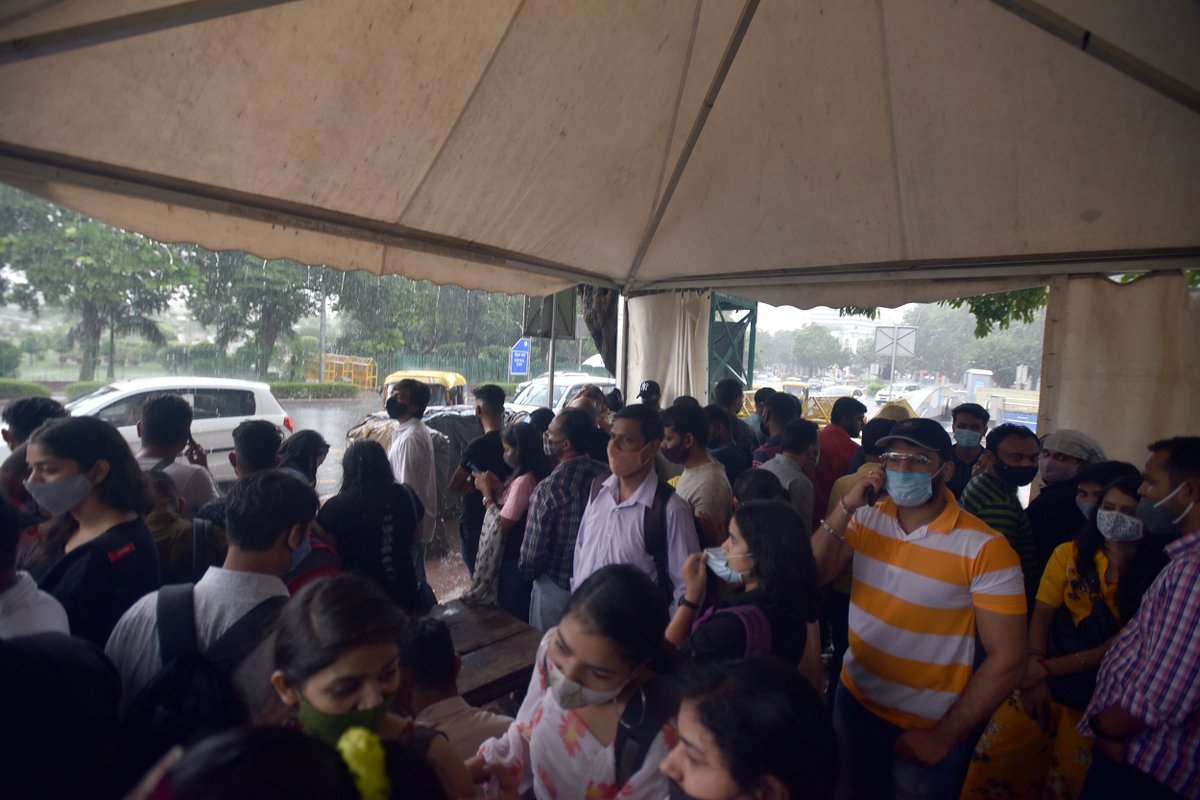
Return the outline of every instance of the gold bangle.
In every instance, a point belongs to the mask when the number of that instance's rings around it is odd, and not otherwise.
[[[849,510],[844,501],[844,496],[839,499],[839,506],[841,510],[845,513],[847,517],[852,517],[854,513]]]

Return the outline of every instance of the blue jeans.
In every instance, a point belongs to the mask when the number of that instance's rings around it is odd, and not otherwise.
[[[570,597],[570,592],[561,588],[550,578],[545,574],[534,580],[530,608],[529,624],[540,631],[544,632],[557,625],[562,617]]]
[[[839,682],[835,695],[833,721],[840,753],[840,780],[836,797],[840,800],[888,800],[954,800],[959,797],[971,753],[978,737],[971,736],[956,745],[941,763],[928,767],[903,759],[893,751],[893,744],[906,731],[882,719],[867,709]]]

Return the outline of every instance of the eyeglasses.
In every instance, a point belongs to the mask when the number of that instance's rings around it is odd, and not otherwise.
[[[923,469],[935,464],[936,460],[923,454],[911,454],[889,451],[883,453],[880,457],[880,461],[885,467],[890,466],[899,467],[905,464],[908,464],[915,468]]]

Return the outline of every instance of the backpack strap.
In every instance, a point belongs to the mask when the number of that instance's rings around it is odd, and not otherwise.
[[[671,580],[668,565],[667,540],[667,523],[666,516],[668,503],[675,490],[667,482],[660,479],[656,487],[652,504],[644,513],[643,521],[644,543],[645,550],[651,557],[655,565],[658,587],[667,599],[668,607],[674,599],[674,586]]]
[[[642,686],[640,691],[631,698],[620,719],[614,743],[615,775],[618,789],[624,786],[643,765],[651,746],[666,723],[677,713],[680,700],[678,688],[673,679],[667,676],[657,676]]]
[[[161,586],[156,603],[159,648],[162,664],[166,665],[179,658],[195,655],[198,651],[195,632],[193,584],[188,583]]]
[[[194,581],[198,581],[214,562],[213,529],[213,523],[209,520],[198,517],[192,519],[192,550],[191,575]]]
[[[220,637],[216,640],[206,653],[206,659],[214,664],[231,668],[247,656],[262,640],[267,630],[274,621],[288,600],[288,596],[280,595],[266,598],[244,615]]]
[[[742,604],[729,606],[720,609],[715,613],[728,613],[738,617],[745,629],[746,641],[745,657],[750,658],[770,655],[773,645],[773,636],[770,622],[765,612],[757,606],[749,604]]]
[[[174,463],[176,459],[172,457],[164,457],[145,471],[155,473],[164,471],[167,467]]]

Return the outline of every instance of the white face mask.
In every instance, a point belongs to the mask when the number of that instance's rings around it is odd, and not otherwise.
[[[598,690],[587,687],[567,677],[551,659],[545,658],[544,664],[550,689],[559,706],[564,709],[574,709],[590,706],[595,706],[614,701],[621,693],[632,679],[633,675],[618,687],[612,690]]]
[[[1097,512],[1096,520],[1097,528],[1105,539],[1116,542],[1135,541],[1144,537],[1145,533],[1142,521],[1135,517],[1129,516],[1116,511],[1102,509]]]

